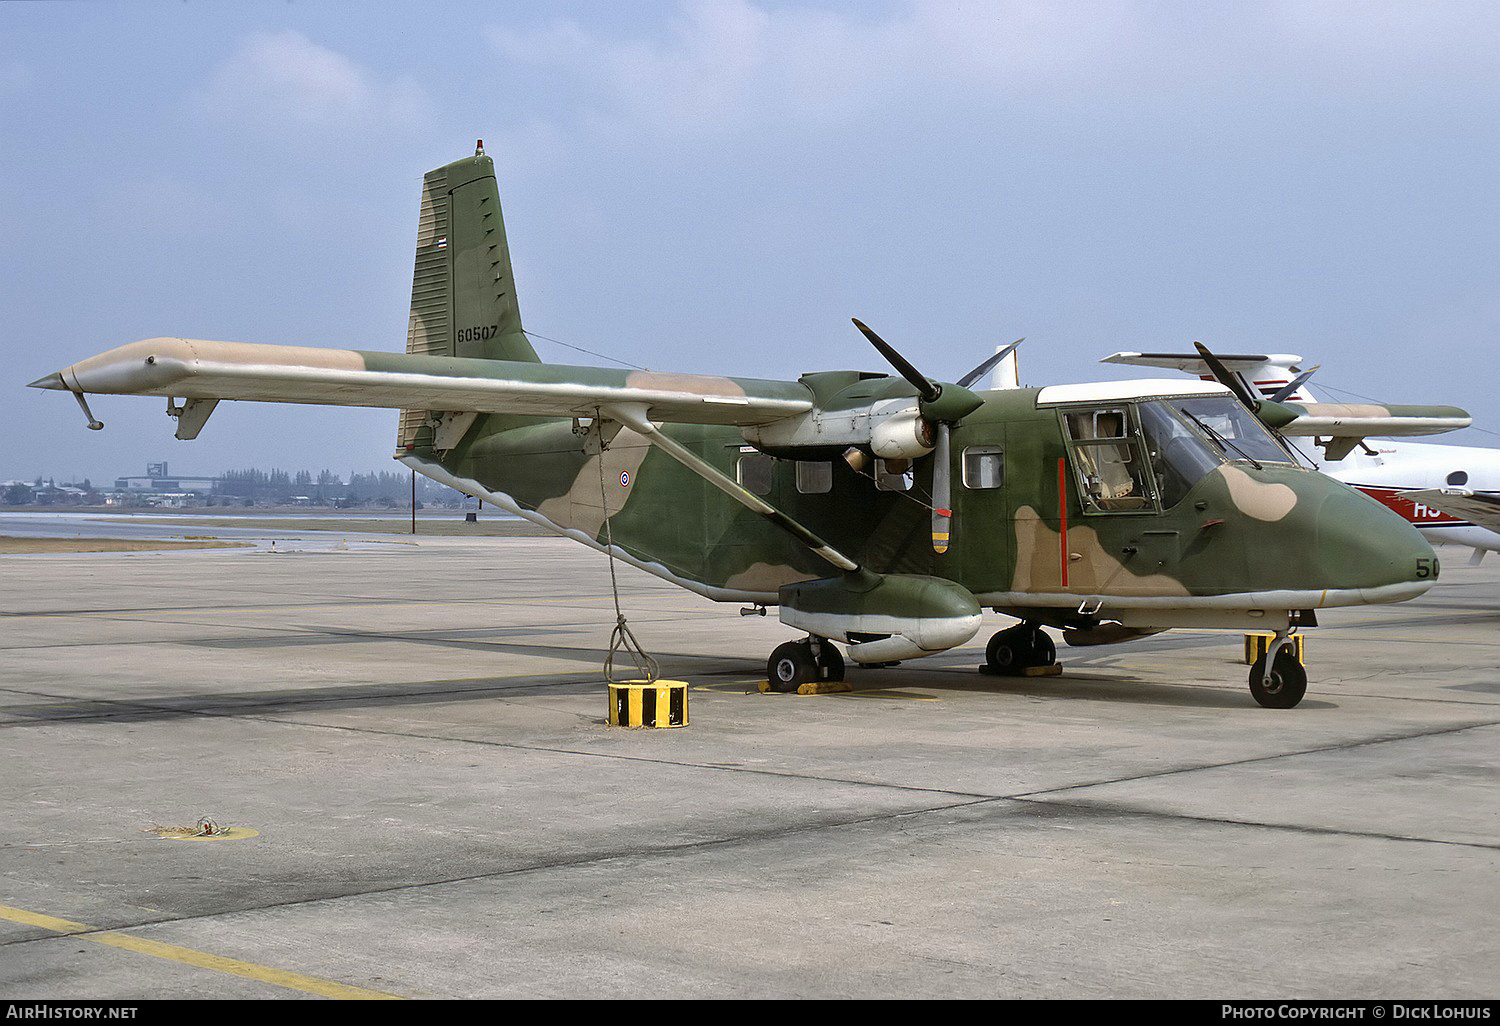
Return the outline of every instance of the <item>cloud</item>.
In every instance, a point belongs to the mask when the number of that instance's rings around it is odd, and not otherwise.
[[[401,129],[419,126],[433,108],[421,86],[407,76],[383,82],[345,56],[318,44],[294,30],[273,33],[255,33],[246,38],[239,50],[219,65],[209,82],[195,95],[195,107],[209,117],[271,129],[297,128],[321,131],[345,129]]]
[[[1482,40],[1494,40],[1500,18],[1490,6],[1458,2],[1442,5],[1397,2],[1373,6],[1360,0],[1284,0],[1263,4],[1202,7],[1127,0],[1073,5],[1043,0],[997,0],[976,4],[923,0],[880,14],[763,5],[747,0],[686,0],[654,32],[623,39],[593,31],[575,20],[557,19],[531,27],[491,27],[487,39],[507,61],[559,74],[578,96],[579,114],[596,119],[711,132],[730,131],[749,114],[797,124],[904,103],[909,90],[942,91],[972,99],[1041,99],[1068,104],[1274,90],[1299,77],[1333,93],[1365,94],[1435,87],[1461,89],[1497,82]]]

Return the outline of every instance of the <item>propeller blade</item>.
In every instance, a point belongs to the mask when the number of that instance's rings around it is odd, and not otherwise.
[[[1242,380],[1228,370],[1209,349],[1196,339],[1193,344],[1215,378],[1229,389],[1236,397],[1252,414],[1257,412],[1258,406],[1257,400],[1250,394]]]
[[[851,318],[854,324],[890,364],[897,370],[900,375],[917,388],[920,398],[928,402],[936,400],[941,393],[941,388],[923,375],[893,348],[857,318]]]
[[[995,366],[1013,352],[1026,338],[1022,337],[997,352],[958,380],[957,384],[968,387],[985,375]]]
[[[1321,366],[1316,365],[1301,374],[1269,397],[1272,402],[1283,402],[1300,388]]]
[[[949,549],[952,520],[951,496],[950,445],[951,426],[946,423],[939,423],[936,427],[936,444],[931,457],[934,461],[933,468],[933,511],[931,521],[932,545],[935,553],[942,554]]]

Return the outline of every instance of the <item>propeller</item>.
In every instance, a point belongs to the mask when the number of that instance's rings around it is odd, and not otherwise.
[[[977,381],[1013,352],[1026,339],[1023,337],[1016,340],[998,351],[959,379],[957,383],[962,386],[969,387]]]
[[[1241,403],[1254,414],[1258,412],[1258,401],[1253,397],[1240,377],[1232,372],[1205,346],[1199,341],[1195,340],[1193,344],[1215,378],[1229,389]]]
[[[1258,399],[1253,396],[1242,379],[1231,371],[1202,343],[1195,340],[1194,345],[1200,356],[1218,381],[1229,389],[1246,409],[1266,426],[1275,432],[1301,415],[1302,411],[1283,405],[1279,398]],[[1297,388],[1313,371],[1308,371],[1289,385],[1286,395]]]
[[[924,404],[936,401],[942,394],[941,386],[922,375],[912,364],[861,321],[852,317],[852,322],[881,354],[900,374],[918,390],[918,394]]]
[[[953,515],[951,507],[951,427],[983,405],[983,401],[967,388],[1023,341],[1018,340],[971,371],[958,383],[945,385],[928,378],[867,326],[856,318],[852,322],[899,374],[917,389],[921,417],[932,427],[934,435],[933,506],[931,525],[933,549],[938,554],[945,553],[949,547]]]

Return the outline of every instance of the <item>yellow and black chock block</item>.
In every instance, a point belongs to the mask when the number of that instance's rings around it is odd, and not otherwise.
[[[1252,665],[1267,652],[1275,636],[1273,632],[1257,632],[1244,634],[1245,649],[1244,660],[1247,665]],[[1290,637],[1292,650],[1298,662],[1305,665],[1304,652],[1304,635],[1295,634]]]
[[[654,681],[626,681],[609,683],[609,724],[613,726],[644,727],[679,727],[688,725],[688,684],[682,681],[658,679]]]

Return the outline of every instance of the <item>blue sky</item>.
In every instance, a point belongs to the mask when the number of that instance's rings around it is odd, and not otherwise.
[[[185,475],[249,466],[362,472],[390,468],[394,412],[233,404],[219,409],[196,442],[177,442],[157,400],[101,397],[92,404],[107,429],[89,433],[68,396],[25,389],[25,382],[121,342],[158,335],[396,350],[404,347],[420,176],[485,142],[497,165],[524,320],[533,331],[649,368],[784,378],[839,366],[885,369],[848,320],[862,318],[934,377],[957,377],[1003,342],[1024,335],[1022,378],[1032,384],[1129,376],[1096,361],[1117,349],[1187,349],[1195,338],[1223,351],[1294,352],[1324,366],[1313,383],[1390,401],[1455,403],[1472,411],[1479,429],[1448,437],[1469,444],[1500,444],[1493,341],[1500,333],[1500,9],[1492,3],[1267,2],[713,3],[10,3],[0,4],[0,306],[10,442],[0,454],[0,476],[109,479],[164,459]],[[542,342],[542,358],[568,364],[605,362]]]

